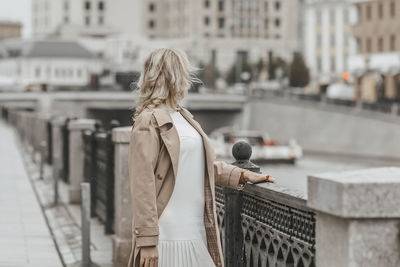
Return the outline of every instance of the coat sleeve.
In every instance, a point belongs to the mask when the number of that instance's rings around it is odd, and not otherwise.
[[[241,173],[243,169],[237,166],[223,162],[225,161],[214,160],[213,163],[214,169],[214,173],[215,181],[216,185],[224,186],[239,190],[243,190],[245,184],[241,184],[239,181]]]
[[[138,247],[145,246],[153,246],[158,244],[158,237],[159,233],[158,222],[158,216],[156,202],[156,192],[154,171],[160,147],[158,134],[155,128],[155,124],[152,116],[152,112],[143,112],[137,118],[132,129],[131,133],[129,149],[129,175],[132,206],[132,221],[133,231],[136,236],[136,243]]]

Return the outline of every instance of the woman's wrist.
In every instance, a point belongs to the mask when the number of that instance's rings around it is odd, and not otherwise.
[[[245,178],[245,174],[244,176],[245,171],[248,171],[245,169],[244,168],[241,172],[241,174],[239,180],[240,185],[241,184],[245,184],[247,181]]]

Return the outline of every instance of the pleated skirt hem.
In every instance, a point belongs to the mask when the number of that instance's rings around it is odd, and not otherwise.
[[[159,256],[158,261],[158,267],[216,267],[203,241],[199,239],[193,240],[159,240],[158,247]]]

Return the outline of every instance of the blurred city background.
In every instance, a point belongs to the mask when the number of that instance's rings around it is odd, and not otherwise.
[[[91,180],[96,167],[117,179],[118,158],[106,158],[118,150],[120,127],[132,125],[134,90],[147,55],[158,47],[182,48],[188,55],[202,83],[194,83],[183,103],[194,115],[214,143],[218,157],[231,163],[235,161],[232,151],[233,144],[243,139],[252,146],[251,160],[259,166],[261,171],[276,178],[279,191],[289,190],[307,199],[307,176],[316,173],[345,171],[372,167],[399,166],[400,100],[400,2],[395,0],[97,0],[1,0],[0,13],[0,105],[3,121],[0,125],[1,147],[4,173],[3,190],[14,196],[18,190],[16,203],[27,197],[14,182],[14,176],[25,176],[10,169],[21,170],[23,161],[35,190],[40,206],[55,239],[57,253],[39,253],[53,250],[52,238],[41,223],[36,223],[45,237],[39,244],[45,246],[30,255],[26,236],[21,237],[25,252],[18,253],[13,249],[0,251],[0,266],[67,266],[81,260],[80,214],[81,192],[79,182]],[[116,266],[116,241],[112,244],[109,234],[114,232],[114,226],[107,225],[106,236],[101,233],[110,213],[103,205],[98,212],[92,212],[93,218],[97,217],[92,250],[100,266]],[[13,223],[0,219],[0,248],[7,245],[14,236],[1,240],[2,233],[19,232]],[[314,266],[314,252],[311,248],[308,259],[294,256],[294,266]],[[64,208],[49,205],[60,196]],[[59,178],[61,191],[54,190],[53,182]],[[33,192],[26,202],[36,205]],[[52,257],[61,258],[60,263],[55,265]],[[107,182],[101,189],[107,197]],[[282,257],[290,263],[289,251]],[[15,139],[11,129],[16,129],[19,138]],[[11,255],[20,260],[13,261],[6,259]],[[79,138],[73,134],[78,128]],[[26,223],[18,216],[17,222]]]

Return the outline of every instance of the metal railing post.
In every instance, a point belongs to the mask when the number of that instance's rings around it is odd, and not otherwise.
[[[91,218],[90,210],[91,208],[90,183],[85,182],[81,184],[81,224],[82,246],[82,262],[81,267],[90,267],[91,263],[90,250],[90,216]]]
[[[241,215],[243,200],[243,196],[241,191],[224,187],[225,207],[225,219],[224,217],[225,225],[225,262],[227,267],[243,267],[246,257],[244,251],[244,241],[243,232],[241,224]],[[237,160],[232,165],[255,172],[260,173],[260,168],[249,160],[252,152],[251,146],[247,142],[239,141],[232,148],[233,157]]]
[[[44,141],[43,140],[40,144],[40,164],[39,177],[40,179],[44,179],[44,165],[46,160],[45,157],[46,142]]]

